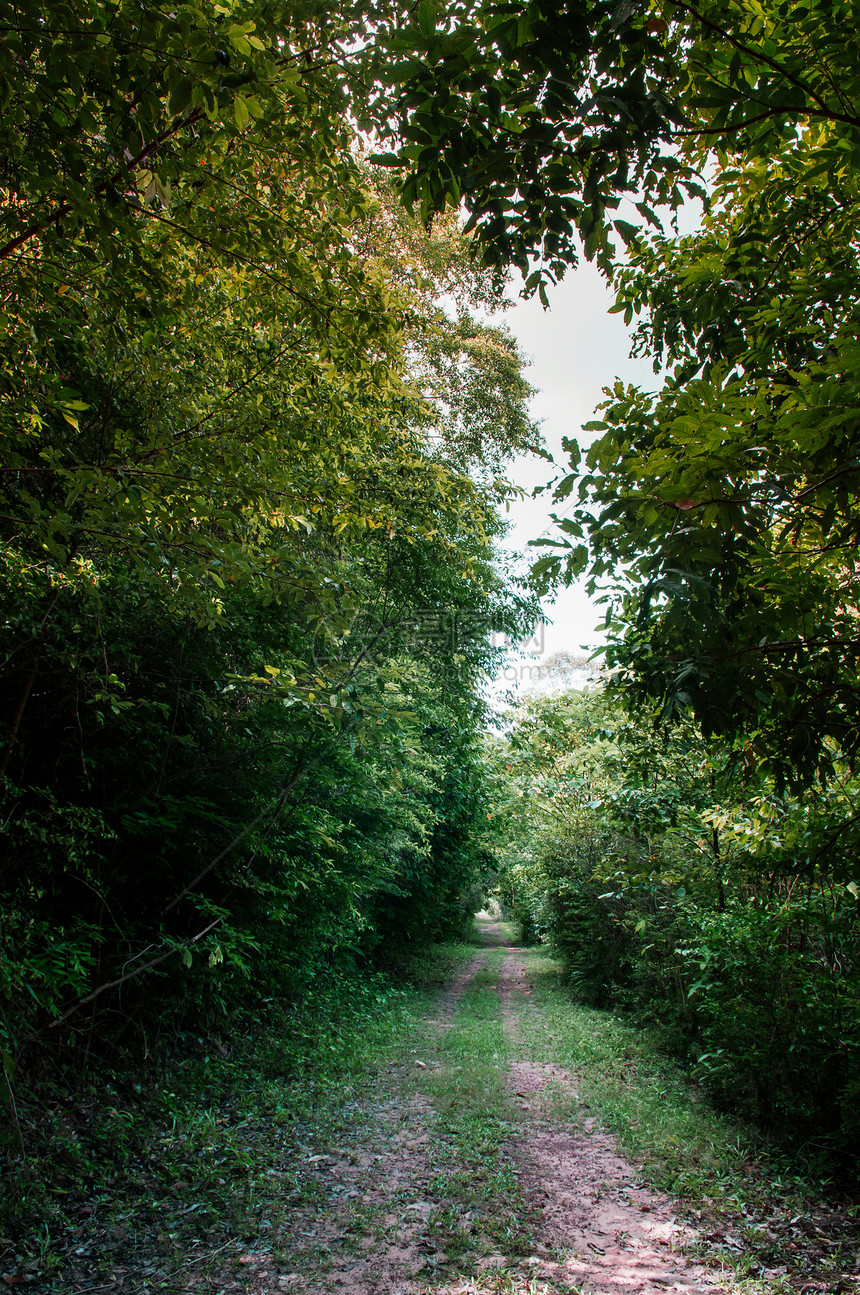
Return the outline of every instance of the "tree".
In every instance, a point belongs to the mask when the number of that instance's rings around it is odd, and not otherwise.
[[[462,920],[462,895],[484,862],[482,838],[467,809],[482,796],[475,747],[483,713],[479,682],[497,659],[490,631],[525,632],[534,602],[498,571],[494,554],[508,456],[536,442],[519,353],[503,327],[473,318],[499,301],[489,275],[471,262],[454,219],[429,233],[393,203],[387,184],[365,162],[341,93],[344,27],[269,6],[152,7],[7,6],[4,60],[12,108],[3,122],[6,240],[0,262],[5,318],[2,503],[3,620],[0,695],[4,717],[4,932],[0,960],[3,1050],[72,1038],[86,1006],[89,1037],[113,1042],[119,995],[127,1023],[154,1008],[158,1030],[182,1011],[207,1014],[272,991],[297,993],[329,962],[369,956],[399,909],[425,934]],[[457,299],[456,321],[439,304],[443,293]]]
[[[720,173],[713,186],[713,209],[700,234],[676,242],[657,237],[642,245],[620,277],[618,308],[647,315],[637,334],[639,348],[673,369],[657,395],[616,387],[605,404],[600,435],[588,454],[586,472],[559,485],[557,499],[578,489],[580,501],[567,543],[571,571],[585,559],[576,537],[588,535],[595,583],[614,574],[613,646],[608,657],[635,696],[660,696],[667,716],[690,706],[709,732],[738,739],[738,757],[747,769],[762,761],[790,783],[828,774],[837,753],[855,760],[860,651],[857,630],[855,556],[859,535],[856,405],[858,382],[855,340],[860,277],[857,259],[858,192],[850,174],[834,183],[808,137],[767,168],[756,159]]]
[[[428,0],[416,10],[383,14],[373,73],[384,90],[372,100],[377,130],[400,145],[385,161],[404,172],[404,196],[427,216],[463,199],[489,264],[520,267],[531,290],[576,262],[581,247],[609,274],[616,261],[615,244],[634,241],[642,221],[658,224],[655,206],[678,207],[685,194],[703,194],[699,174],[711,157],[770,157],[808,130],[819,140],[823,165],[834,174],[858,157],[860,122],[856,106],[857,66],[856,26],[850,5],[659,2],[641,8],[625,2],[528,4],[515,10],[494,0],[441,10]],[[623,201],[630,202],[630,221],[616,214]],[[397,96],[391,112],[391,86]]]
[[[515,15],[499,4],[474,5],[443,15],[424,4],[414,18],[393,17],[378,57],[378,77],[401,90],[389,136],[404,143],[384,161],[403,172],[404,195],[427,215],[462,197],[489,263],[519,266],[531,291],[586,253],[614,279],[627,321],[641,313],[637,349],[672,371],[659,396],[617,388],[609,393],[599,439],[581,473],[578,445],[570,443],[571,471],[555,486],[558,504],[580,491],[580,505],[534,568],[546,583],[590,569],[593,588],[611,576],[615,640],[607,658],[631,699],[660,697],[667,717],[691,707],[709,733],[738,740],[738,759],[748,767],[762,761],[788,782],[828,775],[836,751],[855,759],[858,665],[853,558],[857,543],[854,407],[858,213],[855,175],[860,133],[854,90],[860,75],[855,23],[849,7],[666,3],[639,10],[623,4],[528,7]],[[666,238],[655,209],[676,207],[706,174],[711,210],[697,238]],[[627,201],[636,224],[615,218]]]

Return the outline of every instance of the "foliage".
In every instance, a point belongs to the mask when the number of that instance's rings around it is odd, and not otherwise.
[[[657,206],[678,207],[685,194],[704,193],[699,179],[709,156],[770,158],[809,129],[822,142],[822,170],[842,174],[856,161],[860,130],[854,91],[858,78],[856,19],[850,4],[755,5],[723,0],[699,4],[654,0],[649,5],[571,0],[514,7],[496,0],[439,8],[429,1],[401,14],[383,10],[374,73],[384,92],[376,97],[375,125],[400,145],[385,161],[404,172],[404,195],[427,215],[463,201],[490,264],[519,266],[532,290],[576,261],[581,247],[610,273],[616,259],[615,244],[636,245],[643,220],[658,226]],[[618,207],[627,200],[632,220],[619,219]],[[389,86],[397,96],[392,120]]]
[[[676,244],[657,238],[622,276],[618,305],[650,312],[638,332],[639,347],[675,364],[673,376],[655,396],[617,386],[606,401],[599,438],[589,451],[568,547],[588,533],[594,582],[613,576],[609,664],[619,668],[619,685],[633,698],[660,697],[667,717],[691,708],[709,733],[737,740],[738,758],[748,769],[763,763],[791,784],[830,774],[836,752],[854,761],[858,675],[854,565],[858,521],[853,416],[857,295],[856,193],[849,177],[833,188],[809,140],[778,165],[754,162],[723,175],[714,188],[715,206],[701,233]],[[557,491],[559,499],[574,487],[570,477]]]
[[[504,887],[513,891],[518,910],[563,954],[568,978],[580,999],[597,1006],[624,1008],[660,1028],[664,1040],[720,1102],[763,1124],[796,1148],[811,1141],[832,1156],[856,1153],[858,1131],[855,1110],[860,1044],[857,992],[856,824],[853,816],[854,780],[845,774],[829,788],[792,795],[762,776],[754,787],[737,783],[722,748],[704,740],[691,723],[661,734],[642,719],[634,722],[604,694],[572,693],[523,703],[500,754],[513,774],[510,804],[528,804],[537,831],[510,841]]]
[[[402,190],[407,203],[418,203],[425,217],[463,200],[490,262],[502,269],[513,262],[528,276],[532,256],[542,252],[551,274],[559,275],[576,256],[576,231],[583,238],[588,256],[597,253],[605,268],[609,263],[607,220],[624,192],[635,193],[648,175],[661,199],[680,201],[679,175],[691,180],[678,161],[660,149],[674,111],[658,89],[668,63],[661,39],[647,26],[609,4],[575,3],[549,6],[478,3],[438,12],[431,2],[403,14],[383,15],[377,58],[370,68],[379,94],[370,96],[369,115],[381,132],[396,133],[397,152],[379,155],[381,162],[407,171]],[[542,275],[537,269],[529,279],[529,288],[537,287]],[[616,221],[613,227],[623,234],[630,222]],[[390,86],[397,95],[392,115]]]
[[[855,399],[858,205],[854,159],[860,140],[856,110],[843,91],[857,79],[857,41],[847,9],[673,5],[638,14],[615,8],[612,21],[618,29],[636,28],[632,48],[677,115],[664,138],[674,140],[677,161],[708,174],[708,209],[697,234],[675,238],[640,226],[628,234],[624,261],[604,247],[604,266],[617,285],[616,309],[630,323],[639,316],[634,348],[664,376],[658,393],[617,385],[609,389],[584,466],[576,439],[567,441],[571,470],[555,482],[558,530],[534,570],[547,583],[589,571],[590,584],[609,600],[607,662],[632,705],[658,697],[667,720],[691,711],[710,735],[736,742],[739,764],[766,767],[792,786],[831,775],[834,759],[854,760],[857,752],[858,654],[852,556],[857,544]],[[597,66],[617,67],[595,9],[591,40]],[[667,175],[656,162],[650,178],[630,180],[648,195]],[[582,179],[570,163],[571,186],[577,191]],[[625,191],[613,176],[610,187],[617,200]],[[663,55],[645,48],[653,39]]]
[[[342,60],[354,21],[266,3],[157,6],[47,5],[35,1],[4,6],[0,283],[3,316],[0,697],[3,719],[3,868],[0,1036],[11,1156],[21,1150],[34,1107],[22,1098],[56,1063],[67,1070],[104,1056],[159,1053],[182,1028],[204,1029],[276,997],[296,1001],[357,963],[462,925],[475,887],[491,863],[478,812],[484,796],[477,735],[484,718],[480,682],[499,662],[492,634],[522,635],[535,615],[532,600],[495,561],[508,458],[540,441],[525,407],[530,391],[511,335],[487,317],[500,298],[453,218],[428,232],[396,204],[387,175],[369,166],[344,104]]]
[[[746,764],[763,764],[792,785],[829,775],[834,749],[850,760],[856,755],[857,651],[853,603],[857,459],[853,425],[856,380],[858,59],[855,13],[850,5],[602,3],[511,6],[488,1],[440,9],[429,3],[382,17],[367,112],[395,150],[381,159],[402,177],[403,195],[427,216],[463,201],[489,264],[520,267],[529,292],[560,276],[583,250],[617,283],[617,311],[642,316],[637,347],[669,372],[659,395],[617,387],[609,392],[599,437],[581,473],[578,445],[570,441],[571,469],[555,486],[558,504],[579,492],[578,508],[568,506],[534,571],[548,583],[589,570],[593,587],[609,577],[613,641],[608,660],[631,699],[660,697],[667,718],[691,708],[709,734],[738,740]],[[711,208],[698,235],[685,239],[663,235],[660,217],[696,192]]]

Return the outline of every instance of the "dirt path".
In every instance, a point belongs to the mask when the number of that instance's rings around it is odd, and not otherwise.
[[[676,1218],[671,1202],[635,1184],[635,1170],[619,1153],[614,1139],[586,1115],[578,1129],[560,1126],[555,1109],[555,1096],[576,1097],[575,1078],[561,1067],[516,1058],[522,1032],[515,1000],[531,994],[522,957],[510,951],[498,982],[506,1034],[513,1054],[509,1079],[510,1093],[526,1116],[527,1126],[511,1148],[521,1170],[520,1182],[536,1217],[536,1264],[533,1274],[562,1289],[574,1284],[595,1292],[628,1292],[633,1295],[672,1290],[698,1295],[718,1290],[711,1275],[685,1258],[683,1245],[693,1239]]]
[[[860,1290],[860,1236],[850,1205],[764,1193],[758,1206],[746,1193],[735,1212],[719,1205],[719,1160],[700,1200],[701,1240],[681,1222],[671,1201],[647,1189],[587,1104],[605,1100],[596,1085],[624,1083],[624,1110],[639,1112],[646,1085],[626,1087],[628,1050],[588,1054],[596,1025],[574,1025],[579,1013],[556,992],[549,960],[511,945],[501,923],[482,924],[483,949],[471,952],[444,993],[431,1003],[417,994],[404,997],[404,1017],[393,1020],[370,1075],[361,1060],[354,1079],[316,1093],[313,1073],[300,1103],[290,1104],[291,1087],[260,1073],[260,1096],[240,1107],[228,1141],[221,1131],[233,1116],[230,1102],[184,1116],[186,1128],[154,1128],[149,1164],[185,1138],[168,1167],[175,1176],[169,1185],[132,1161],[130,1193],[80,1203],[79,1222],[65,1240],[66,1267],[48,1269],[50,1295],[365,1295],[712,1295],[731,1287],[732,1295],[845,1295]],[[5,1286],[31,1281],[30,1274],[0,1271]],[[750,1160],[743,1172],[763,1176],[768,1166]],[[687,1257],[695,1252],[715,1267],[705,1268]],[[228,1152],[245,1172],[228,1167]],[[0,1238],[0,1260],[11,1244]]]
[[[705,1271],[684,1259],[685,1234],[668,1201],[636,1185],[634,1169],[620,1156],[612,1139],[586,1114],[579,1128],[559,1119],[557,1098],[575,1096],[575,1077],[560,1067],[525,1059],[520,1007],[531,995],[522,958],[498,923],[484,922],[481,933],[487,949],[471,959],[428,1018],[413,1057],[389,1072],[394,1090],[379,1101],[361,1130],[362,1145],[334,1149],[307,1167],[316,1199],[295,1209],[289,1273],[260,1266],[223,1287],[263,1294],[279,1288],[307,1295],[483,1295],[490,1292],[532,1292],[548,1295],[575,1290],[651,1295],[672,1290],[698,1295],[719,1290]],[[504,1080],[511,1112],[511,1134],[505,1148],[533,1238],[532,1253],[474,1254],[459,1276],[452,1274],[431,1225],[450,1208],[439,1167],[440,1130],[435,1109],[421,1082],[445,1065],[437,1056],[460,1003],[495,948],[508,953],[493,986],[500,998],[507,1051]]]
[[[224,1282],[224,1291],[252,1291],[265,1295],[274,1288],[304,1295],[418,1295],[430,1289],[422,1273],[433,1267],[437,1249],[428,1229],[431,1216],[446,1204],[434,1190],[434,1162],[438,1139],[432,1102],[414,1083],[422,1071],[434,1070],[439,1039],[450,1027],[458,1005],[487,956],[482,951],[469,960],[439,999],[433,1014],[422,1018],[425,1031],[413,1058],[391,1067],[379,1078],[380,1096],[364,1110],[359,1132],[361,1142],[312,1157],[304,1169],[310,1201],[293,1211],[289,1272],[274,1271],[268,1262],[247,1271],[243,1279]]]

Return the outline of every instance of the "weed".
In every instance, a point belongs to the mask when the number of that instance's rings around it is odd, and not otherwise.
[[[0,1232],[13,1242],[3,1261],[5,1270],[40,1274],[47,1282],[72,1277],[82,1286],[112,1264],[127,1272],[170,1266],[183,1254],[202,1264],[211,1252],[222,1260],[247,1247],[273,1250],[290,1231],[290,1211],[322,1202],[322,1187],[305,1166],[316,1145],[341,1142],[368,1094],[369,1078],[397,1056],[430,1001],[431,987],[474,952],[468,947],[438,949],[413,963],[414,981],[409,982],[405,963],[398,983],[378,974],[331,981],[303,1003],[270,1014],[247,1039],[225,1038],[217,1045],[191,1039],[170,1059],[128,1074],[94,1077],[74,1108],[59,1090],[50,1095],[42,1123],[42,1143],[7,1182],[0,1211]]]

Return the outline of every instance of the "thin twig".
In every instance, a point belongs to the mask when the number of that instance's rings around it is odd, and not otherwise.
[[[196,943],[207,935],[211,931],[224,922],[225,918],[222,914],[195,935],[173,945],[165,952],[137,969],[103,985],[77,1001],[58,1017],[48,1023],[46,1029],[56,1029],[78,1010],[110,990],[118,987],[160,964],[175,953]],[[24,1044],[37,1038],[40,1031],[34,1031],[23,1039]]]

